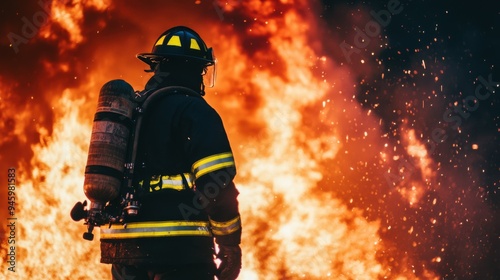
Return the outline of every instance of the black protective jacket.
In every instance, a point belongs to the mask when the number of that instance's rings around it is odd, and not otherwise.
[[[241,229],[237,198],[238,192],[233,183],[236,170],[231,148],[220,116],[203,98],[200,94],[185,90],[178,90],[174,92],[166,92],[149,107],[145,113],[138,146],[138,154],[136,164],[136,184],[141,186],[142,193],[140,197],[141,206],[138,216],[128,221],[127,228],[117,224],[111,229],[101,226],[101,263],[139,264],[164,264],[213,263],[214,245],[214,236],[217,243],[227,245],[236,245],[240,243]],[[176,83],[167,80],[155,88],[160,89]]]

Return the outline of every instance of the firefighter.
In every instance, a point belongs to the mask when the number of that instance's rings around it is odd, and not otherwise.
[[[153,76],[146,84],[144,94],[174,87],[176,90],[168,90],[150,106],[144,114],[139,137],[135,167],[135,184],[140,191],[139,199],[141,206],[137,216],[130,218],[125,225],[101,226],[101,262],[112,264],[111,270],[113,279],[160,279],[213,280],[215,275],[221,280],[236,280],[241,268],[241,250],[239,245],[242,231],[237,199],[238,192],[233,182],[236,172],[232,151],[220,116],[203,98],[205,85],[204,78],[214,77],[216,60],[212,51],[195,31],[185,26],[177,26],[166,31],[157,39],[151,53],[141,53],[136,56],[150,67],[146,72],[154,72]],[[214,256],[221,261],[217,268]]]

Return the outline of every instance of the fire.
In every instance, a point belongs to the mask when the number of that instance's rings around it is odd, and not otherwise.
[[[319,182],[322,178],[321,167],[317,164],[322,155],[317,155],[314,148],[327,138],[317,139],[317,145],[310,146],[302,128],[303,120],[301,113],[307,106],[323,99],[329,87],[308,70],[313,65],[322,62],[307,45],[307,39],[304,32],[307,28],[306,24],[296,24],[294,35],[284,32],[273,33],[268,49],[278,55],[272,57],[282,62],[286,73],[282,76],[272,72],[258,70],[253,73],[256,90],[263,93],[263,100],[259,112],[266,126],[266,131],[254,141],[266,143],[256,150],[249,150],[242,167],[245,184],[241,185],[242,208],[243,212],[258,214],[257,219],[245,222],[249,249],[251,244],[257,244],[256,258],[245,259],[245,269],[242,274],[242,279],[275,279],[279,278],[334,279],[374,279],[384,274],[382,267],[376,260],[376,252],[380,241],[377,234],[378,222],[368,222],[363,217],[361,211],[350,210],[335,198],[325,193],[322,198],[315,197],[316,189],[321,187]],[[298,13],[290,12],[283,19],[289,26],[300,21]],[[278,25],[274,20],[268,20],[269,26]],[[331,150],[338,150],[337,145],[332,145]],[[259,198],[249,200],[244,197]],[[257,213],[270,213],[263,216]],[[335,151],[329,156],[334,157]],[[337,256],[342,256],[340,261]]]
[[[84,169],[80,164],[86,160],[87,145],[90,126],[82,122],[78,108],[83,106],[84,99],[75,99],[72,90],[66,90],[59,101],[53,105],[62,108],[58,111],[53,133],[49,136],[46,131],[41,131],[41,143],[32,148],[36,156],[32,163],[31,174],[27,174],[18,180],[23,183],[18,192],[18,204],[20,208],[18,215],[20,228],[18,232],[18,262],[22,263],[16,273],[19,279],[66,279],[70,278],[101,279],[105,276],[105,266],[90,270],[74,265],[65,265],[82,263],[86,258],[98,259],[99,255],[93,243],[76,242],[81,236],[81,227],[75,224],[67,215],[73,206],[67,202],[83,195],[82,189],[74,187],[82,184],[82,176]]]
[[[0,76],[0,116],[5,122],[0,123],[1,133],[17,140],[19,145],[0,138],[0,147],[23,147],[23,160],[8,162],[19,170],[18,191],[17,272],[13,274],[7,270],[4,260],[0,274],[10,279],[14,275],[20,279],[109,279],[109,266],[99,263],[99,243],[82,240],[84,226],[71,220],[68,213],[75,202],[85,199],[82,187],[92,120],[99,88],[109,79],[124,78],[139,91],[149,76],[140,74],[144,66],[132,56],[136,53],[150,49],[152,43],[164,29],[177,24],[192,25],[215,50],[218,60],[218,79],[215,89],[207,89],[207,99],[222,115],[235,153],[238,172],[236,183],[240,192],[240,204],[244,230],[242,248],[244,252],[241,279],[441,279],[438,269],[450,265],[450,243],[444,238],[454,236],[447,227],[462,228],[461,217],[445,218],[457,202],[449,202],[446,188],[439,188],[436,163],[416,131],[403,125],[398,133],[384,133],[381,119],[357,102],[356,67],[347,66],[322,47],[338,40],[335,36],[325,38],[322,25],[315,15],[316,1],[197,1],[189,4],[176,2],[175,6],[192,15],[182,19],[168,7],[153,3],[163,9],[156,15],[149,15],[150,8],[104,0],[67,2],[51,1],[47,22],[26,48],[42,43],[55,45],[59,58],[41,58],[36,67],[56,82],[25,98],[32,101],[17,111],[6,105],[8,100],[20,105],[25,101],[14,92],[22,87]],[[200,13],[205,14],[207,9],[214,9],[209,24],[192,20]],[[153,28],[140,20],[149,17],[160,25]],[[2,259],[6,257],[7,244],[0,238]],[[372,72],[370,59],[364,59],[362,69]],[[2,150],[2,160],[14,153]],[[461,203],[472,205],[476,202],[468,198]],[[3,218],[6,210],[0,209]],[[163,13],[173,13],[167,18]]]
[[[435,173],[432,160],[429,157],[429,155],[425,146],[422,142],[418,140],[414,129],[402,129],[402,134],[405,136],[404,141],[407,153],[412,159],[412,161],[401,168],[400,173],[406,173],[408,178],[405,178],[404,183],[399,185],[399,191],[402,196],[407,199],[410,205],[416,205],[422,197],[434,180]],[[416,168],[420,169],[416,172],[421,175],[417,179],[413,179]]]
[[[69,36],[69,44],[66,46],[60,46],[61,50],[70,49],[75,47],[86,39],[85,38],[82,28],[82,24],[84,19],[84,13],[86,9],[95,9],[98,11],[102,11],[109,7],[112,3],[108,0],[93,0],[91,1],[72,1],[70,4],[65,1],[49,1],[42,5],[50,6],[50,11],[51,15],[50,20],[47,25],[43,26],[39,36],[46,38],[50,38],[54,40],[58,39],[55,34],[55,30],[58,28],[62,28]]]

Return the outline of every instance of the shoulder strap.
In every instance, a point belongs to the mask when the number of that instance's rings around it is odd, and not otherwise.
[[[145,90],[136,94],[135,100],[140,106],[142,111],[146,111],[148,106],[163,97],[174,94],[186,94],[197,97],[200,97],[200,93],[198,93],[190,88],[179,86],[170,86],[159,89],[155,89]]]
[[[147,112],[150,105],[167,96],[175,94],[186,94],[201,98],[200,94],[193,90],[186,87],[178,86],[170,86],[159,89],[151,89],[136,93],[135,100],[138,104],[136,113],[133,120],[135,124],[132,134],[132,140],[129,150],[128,148],[127,162],[133,165],[132,166],[128,169],[129,177],[126,183],[126,187],[129,189],[133,187],[134,168],[133,166],[137,158],[137,151],[140,134],[144,116]]]

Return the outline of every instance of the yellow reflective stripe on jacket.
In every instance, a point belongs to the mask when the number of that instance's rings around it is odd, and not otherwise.
[[[163,189],[167,189],[182,190],[186,188],[185,185],[186,182],[188,188],[193,188],[194,184],[194,176],[190,173],[184,173],[182,174],[174,175],[170,175],[156,176],[152,178],[149,183],[150,187],[149,190],[150,192],[157,191]],[[142,181],[138,183],[142,187],[144,182]],[[184,178],[186,181],[183,180],[183,176]]]
[[[195,162],[192,167],[192,172],[196,179],[210,172],[235,165],[233,155],[231,152],[224,153],[213,155],[203,158]]]
[[[232,233],[240,229],[241,227],[241,222],[239,214],[237,217],[231,220],[224,222],[218,222],[211,219],[209,219],[211,227],[212,233],[215,235],[227,235]]]
[[[204,221],[165,221],[157,222],[151,221],[153,222],[139,222],[129,223],[125,225],[111,225],[111,227],[101,226],[100,233],[101,239],[118,239],[137,238],[158,237],[181,236],[212,236],[209,226],[209,223]]]

